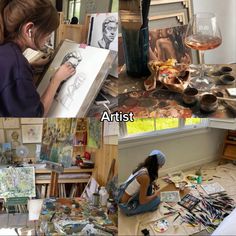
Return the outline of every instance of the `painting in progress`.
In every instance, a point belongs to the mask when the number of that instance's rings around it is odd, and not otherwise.
[[[81,107],[86,99],[92,100],[88,95],[89,92],[92,87],[95,86],[95,81],[101,69],[109,54],[109,50],[101,49],[88,46],[76,43],[71,41],[65,40],[62,44],[57,53],[46,73],[42,79],[37,89],[37,90],[41,96],[49,85],[51,78],[55,72],[61,65],[65,63],[69,63],[76,69],[76,73],[67,80],[61,84],[57,92],[52,105],[48,114],[48,117],[74,117],[78,116]]]
[[[166,61],[171,58],[176,60],[177,62],[181,63],[190,64],[192,60],[192,56],[190,48],[187,47],[184,42],[185,34],[187,27],[185,24],[184,26],[180,26],[168,28],[151,30],[149,32],[149,39],[150,47],[149,51],[150,55],[150,60]]]
[[[96,47],[103,48],[111,50],[118,51],[118,13],[102,13],[98,14],[92,14],[90,20],[90,24],[88,36],[88,45],[90,45]]]
[[[74,120],[69,118],[66,118],[62,119],[47,119],[43,126],[43,132],[42,145],[40,157],[41,160],[53,162],[58,163],[60,163],[64,165],[64,167],[68,167],[71,165],[73,148],[72,149],[73,141],[73,124]]]
[[[1,198],[20,197],[34,197],[36,196],[35,189],[35,178],[34,167],[21,167],[15,168],[9,167],[11,168],[6,168],[0,169],[0,196]]]

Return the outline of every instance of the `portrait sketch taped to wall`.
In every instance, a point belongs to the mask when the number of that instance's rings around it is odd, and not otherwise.
[[[79,114],[80,109],[83,104],[87,98],[87,102],[92,100],[93,98],[89,97],[88,95],[91,89],[95,87],[98,89],[98,84],[96,87],[95,81],[100,71],[107,59],[109,54],[109,50],[101,49],[88,46],[80,44],[67,40],[65,40],[60,47],[51,64],[41,81],[37,89],[40,95],[42,95],[47,87],[50,81],[52,76],[55,72],[62,64],[66,63],[70,63],[76,69],[76,73],[63,83],[59,87],[50,110],[47,117],[74,117],[85,114]],[[109,69],[108,65],[107,72]],[[97,94],[92,94],[95,96]]]
[[[107,49],[111,50],[118,51],[118,13],[103,13],[99,14],[93,14],[91,15],[89,32],[88,35],[88,45]]]

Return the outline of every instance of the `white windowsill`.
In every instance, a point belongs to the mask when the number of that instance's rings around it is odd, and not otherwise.
[[[181,128],[168,130],[162,131],[157,131],[145,133],[143,133],[136,135],[125,137],[119,138],[119,149],[120,149],[141,145],[148,144],[165,141],[173,139],[176,139],[194,135],[197,135],[209,132],[212,129],[204,126],[200,126],[202,127],[190,128]]]

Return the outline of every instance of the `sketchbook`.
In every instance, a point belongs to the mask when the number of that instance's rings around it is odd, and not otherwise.
[[[63,63],[71,63],[76,70],[76,73],[64,82],[62,83],[57,92],[52,105],[47,116],[50,117],[84,117],[88,111],[90,106],[94,100],[108,74],[116,55],[112,52],[110,50],[92,47],[84,44],[78,44],[70,40],[66,40],[58,47],[53,60],[38,86],[37,90],[41,97],[47,88],[54,73]]]

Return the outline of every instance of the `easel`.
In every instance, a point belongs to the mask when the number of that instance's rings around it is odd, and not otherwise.
[[[58,163],[46,162],[46,168],[51,170],[51,174],[50,187],[50,197],[57,197],[58,195],[58,177],[60,173],[63,173],[64,169],[63,165]]]

